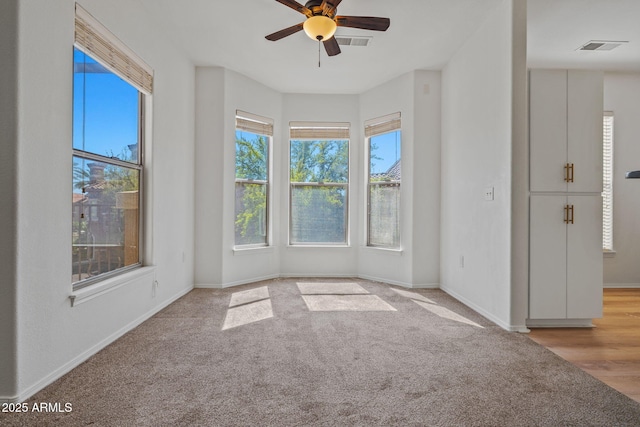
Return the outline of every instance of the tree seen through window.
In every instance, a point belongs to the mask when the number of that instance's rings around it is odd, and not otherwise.
[[[290,244],[347,244],[347,206],[349,171],[349,147],[348,140],[291,140],[290,145],[290,203]]]
[[[241,130],[236,130],[236,175],[235,198],[235,245],[266,245],[268,241],[267,231],[268,171],[269,137]]]

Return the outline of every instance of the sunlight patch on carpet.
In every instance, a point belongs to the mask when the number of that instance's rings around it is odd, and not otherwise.
[[[400,295],[413,300],[420,301],[421,301],[432,304],[436,304],[435,302],[431,300],[424,296],[417,293],[394,288],[389,288],[391,289]]]
[[[234,307],[240,305],[267,299],[269,298],[269,291],[267,286],[257,288],[233,293],[230,300],[229,307]]]
[[[303,295],[302,297],[310,311],[398,311],[376,295]]]
[[[443,318],[466,324],[480,328],[484,327],[452,311],[444,307],[438,305],[425,303],[426,302],[418,301],[414,300],[415,303],[435,314]]]
[[[351,282],[341,283],[327,283],[305,282],[298,282],[297,285],[301,294],[306,295],[344,295],[365,294],[369,294],[369,292],[356,283]]]
[[[273,317],[272,305],[270,299],[260,301],[251,303],[228,309],[222,329],[225,330],[245,325],[267,319]]]

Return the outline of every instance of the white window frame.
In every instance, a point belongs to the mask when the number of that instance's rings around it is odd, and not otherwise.
[[[143,266],[145,234],[144,219],[146,210],[144,209],[145,191],[144,179],[146,167],[144,159],[145,155],[145,130],[150,127],[149,118],[146,113],[146,107],[150,104],[150,100],[153,90],[153,69],[81,6],[76,3],[75,8],[75,34],[74,47],[78,49],[138,90],[139,94],[137,162],[133,163],[102,155],[89,151],[80,150],[72,147],[72,159],[76,157],[85,160],[97,162],[138,171],[139,180],[138,185],[138,259],[136,263],[74,282],[72,277],[72,290],[76,291],[139,268]]]
[[[351,154],[350,127],[350,123],[342,122],[322,122],[300,121],[291,121],[289,124],[290,132],[288,162],[289,199],[288,228],[288,242],[289,246],[300,247],[346,247],[350,246],[350,223],[349,190],[351,169],[350,164]],[[296,187],[304,187],[345,188],[344,238],[343,242],[292,242],[292,236],[293,232],[292,205],[293,189]],[[291,182],[291,143],[294,141],[321,141],[323,140],[342,140],[347,142],[347,164],[348,170],[346,183],[328,182]]]
[[[265,224],[266,228],[264,231],[265,243],[239,244],[234,240],[234,249],[240,250],[245,249],[262,248],[271,246],[272,236],[271,232],[272,228],[271,201],[272,153],[272,148],[274,129],[274,123],[273,119],[240,110],[236,110],[236,124],[235,129],[249,132],[258,135],[267,137],[267,180],[259,180],[235,178],[234,187],[239,183],[246,184],[256,184],[265,186],[266,203],[265,210]],[[235,224],[236,214],[234,209],[234,237],[235,235]]]
[[[401,250],[402,246],[401,231],[401,213],[400,206],[397,213],[398,219],[398,245],[387,245],[373,244],[371,241],[371,225],[370,221],[371,215],[371,191],[373,186],[388,185],[398,186],[401,198],[401,180],[383,181],[371,181],[371,172],[370,168],[371,164],[371,138],[393,132],[401,132],[401,113],[398,112],[365,121],[364,126],[366,149],[365,148],[366,176],[366,245],[368,247]],[[402,162],[402,154],[400,160],[400,165]]]
[[[605,111],[603,115],[603,190],[602,194],[603,204],[603,251],[606,253],[614,253],[613,242],[613,189],[614,147],[614,114],[610,111]]]

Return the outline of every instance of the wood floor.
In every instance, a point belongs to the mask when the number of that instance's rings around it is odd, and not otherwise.
[[[568,328],[556,329],[531,329],[530,338],[567,360],[573,363],[600,380],[640,403],[640,289],[604,289],[604,315],[602,319],[594,319],[595,328],[589,329]]]

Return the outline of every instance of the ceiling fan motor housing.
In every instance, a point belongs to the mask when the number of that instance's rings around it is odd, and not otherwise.
[[[308,0],[304,6],[295,0],[275,0],[278,2],[306,16],[308,18],[303,22],[265,36],[266,40],[276,41],[303,30],[312,39],[323,43],[329,56],[334,56],[342,53],[334,35],[337,27],[347,27],[378,31],[385,31],[389,28],[390,22],[389,18],[362,16],[337,16],[337,8],[343,0]]]
[[[319,16],[323,15],[329,17],[330,19],[334,19],[337,13],[337,9],[331,5],[332,7],[325,11],[322,7],[323,0],[309,0],[305,5],[305,7],[312,11],[313,16]]]

